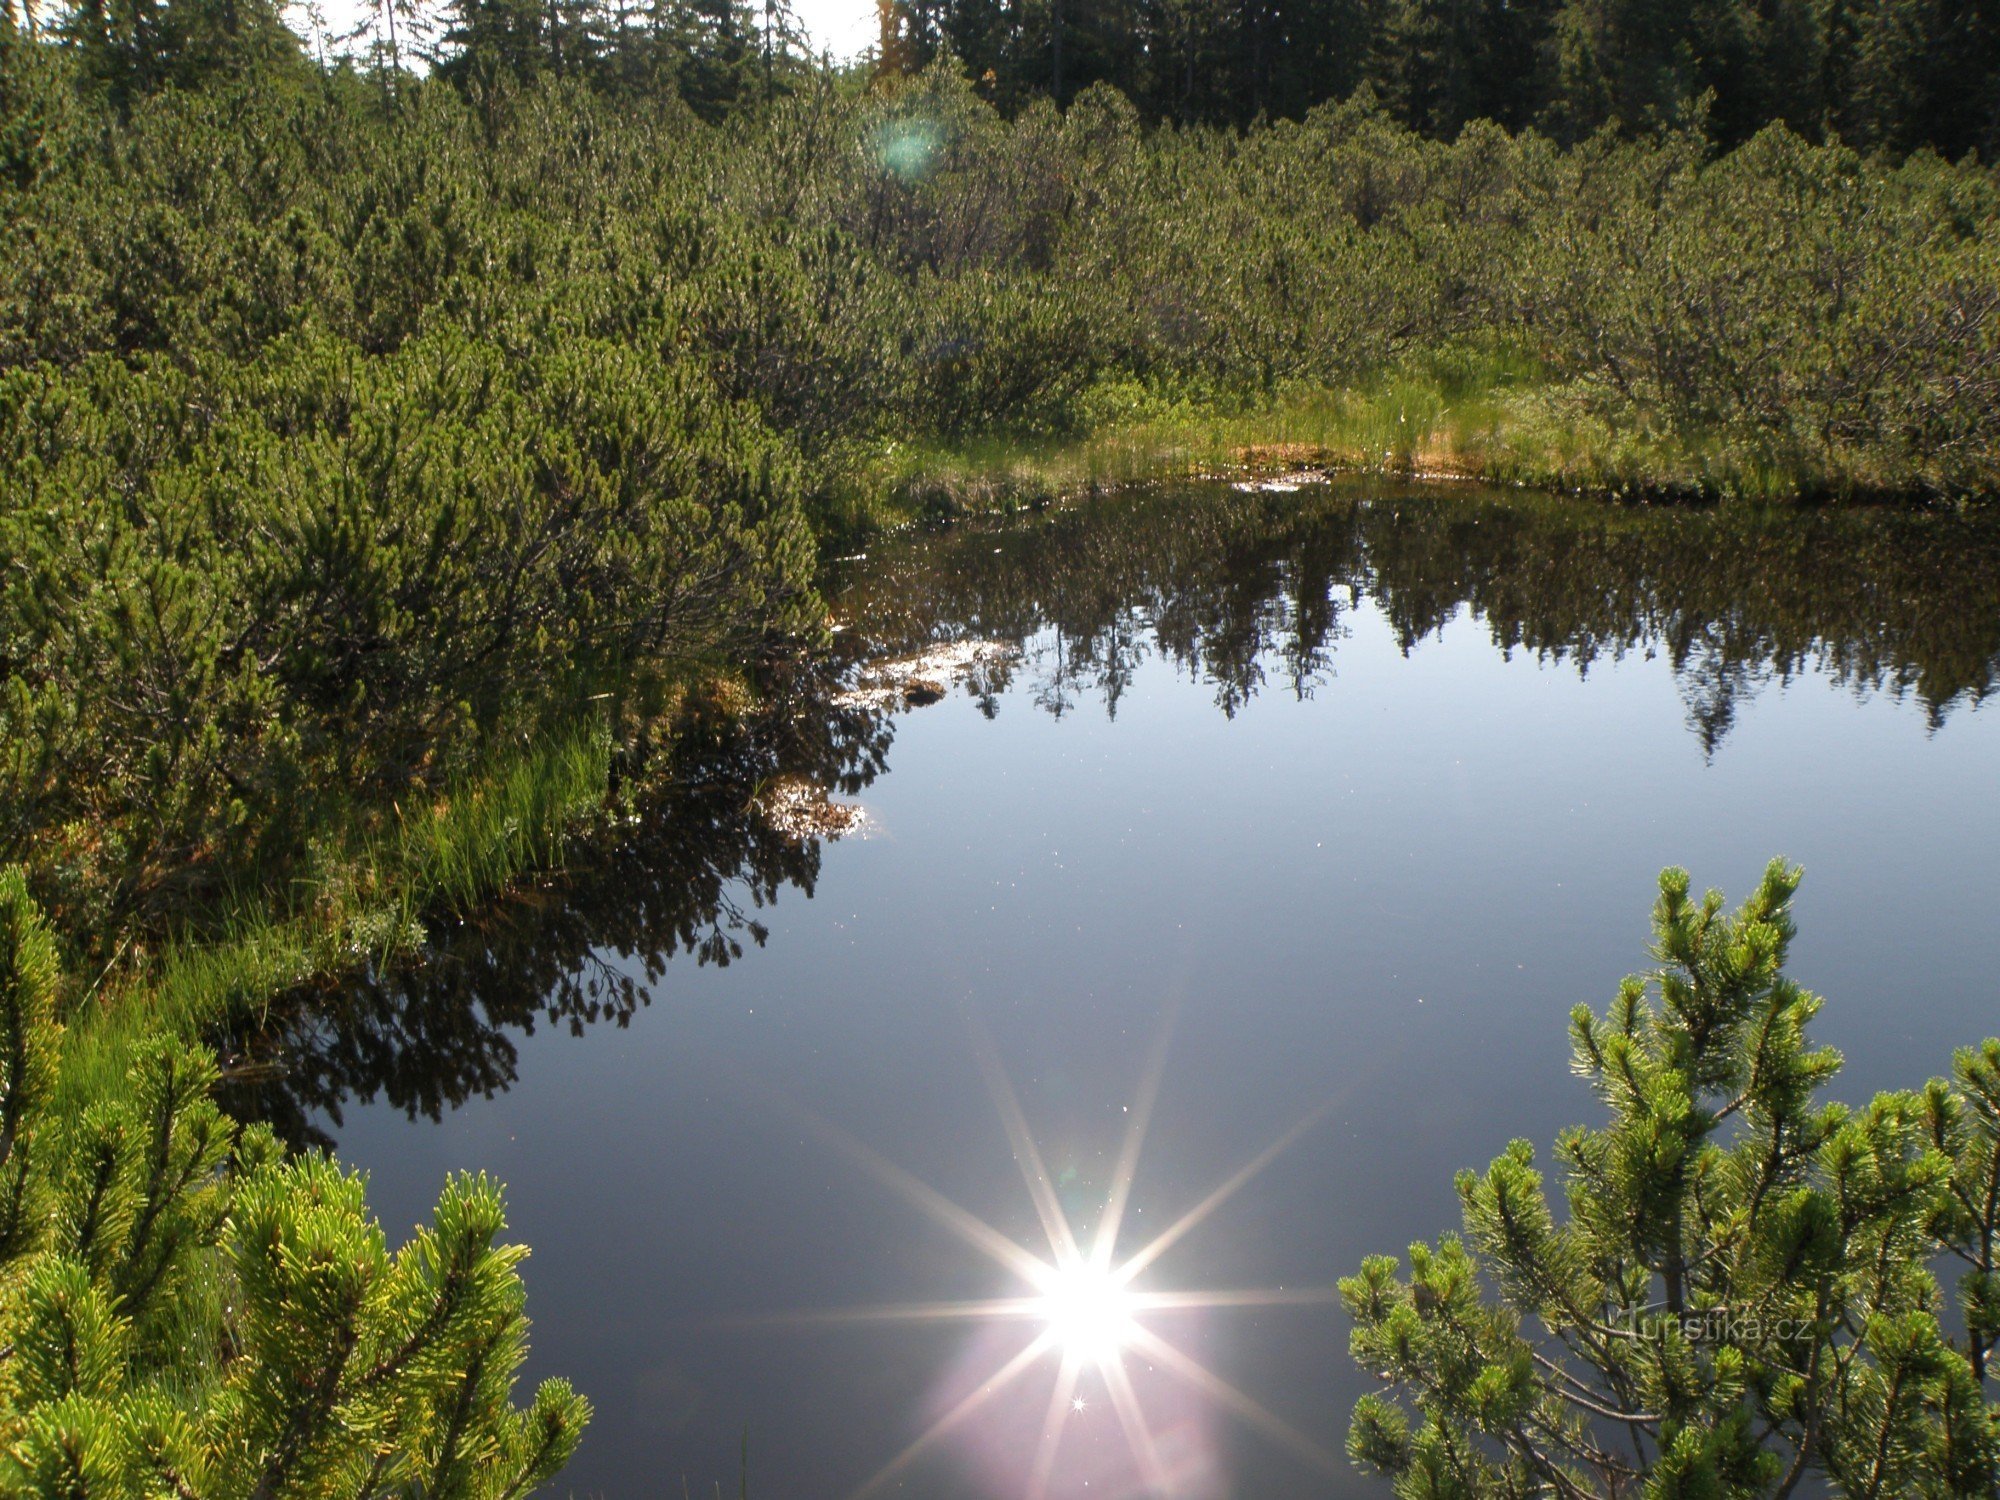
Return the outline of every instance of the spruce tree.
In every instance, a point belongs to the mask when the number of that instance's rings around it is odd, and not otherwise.
[[[305,77],[305,54],[299,37],[286,26],[279,7],[268,0],[80,0],[63,11],[57,24],[59,36],[78,53],[84,73],[116,109],[127,112],[142,98],[164,88],[197,89],[252,77],[266,86],[288,79],[296,83]]]
[[[1995,1257],[2000,1195],[2000,1041],[1959,1053],[1954,1078],[1852,1110],[1818,1099],[1841,1059],[1806,1036],[1822,1002],[1784,975],[1798,871],[1776,862],[1734,917],[1714,893],[1693,900],[1685,871],[1666,871],[1653,917],[1659,972],[1627,981],[1603,1017],[1580,1006],[1572,1017],[1575,1064],[1611,1112],[1604,1126],[1565,1132],[1555,1147],[1568,1214],[1553,1211],[1528,1143],[1517,1141],[1482,1174],[1460,1175],[1465,1234],[1414,1246],[1407,1280],[1393,1257],[1373,1257],[1343,1285],[1355,1357],[1389,1388],[1358,1403],[1349,1452],[1408,1496],[1788,1496],[1809,1481],[1849,1497],[1992,1496],[2000,1470],[2000,1420],[1985,1384],[2000,1323]],[[1958,1262],[1962,1335],[1945,1331],[1934,1263]]]
[[[762,40],[758,12],[748,0],[673,0],[674,21],[680,48],[679,75],[682,97],[700,116],[711,121],[719,120],[763,94]]]

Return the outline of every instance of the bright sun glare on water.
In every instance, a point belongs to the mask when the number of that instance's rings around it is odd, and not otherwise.
[[[1128,1364],[1180,1381],[1326,1474],[1344,1474],[1340,1460],[1148,1325],[1152,1315],[1180,1310],[1323,1305],[1335,1300],[1329,1287],[1170,1291],[1137,1289],[1137,1279],[1328,1113],[1334,1101],[1321,1104],[1133,1254],[1118,1254],[1119,1233],[1163,1067],[1170,1025],[1164,1025],[1148,1063],[1094,1236],[1081,1242],[1055,1192],[1020,1105],[982,1029],[973,1024],[980,1064],[1047,1240],[1046,1255],[1030,1250],[825,1121],[799,1115],[826,1141],[1019,1280],[1025,1294],[954,1303],[908,1303],[804,1315],[796,1321],[844,1323],[1021,1320],[1034,1330],[1029,1342],[999,1364],[853,1493],[853,1500],[886,1491],[923,1455],[1037,1366],[1057,1365],[1025,1490],[1028,1500],[1047,1500],[1062,1450],[1067,1416],[1081,1416],[1090,1406],[1078,1385],[1087,1373],[1102,1384],[1135,1464],[1138,1493],[1167,1498],[1184,1490],[1156,1436]]]
[[[1113,1362],[1130,1343],[1136,1331],[1133,1316],[1138,1306],[1130,1289],[1108,1268],[1077,1257],[1053,1268],[1045,1275],[1036,1309],[1054,1343],[1067,1359],[1100,1366]]]

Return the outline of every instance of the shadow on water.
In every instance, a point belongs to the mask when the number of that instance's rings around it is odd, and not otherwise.
[[[1951,512],[1641,509],[1481,490],[1343,482],[1247,491],[1221,483],[1159,485],[1069,511],[906,534],[831,566],[826,589],[843,628],[826,660],[773,672],[758,722],[677,763],[678,784],[640,817],[575,851],[563,875],[435,937],[419,963],[359,979],[332,1001],[297,1007],[272,1033],[247,1042],[232,1104],[300,1143],[327,1143],[347,1104],[381,1099],[415,1119],[509,1088],[517,1074],[515,1035],[545,1025],[627,1024],[676,955],[726,965],[766,935],[757,913],[789,887],[813,895],[821,846],[776,827],[759,810],[757,790],[784,775],[852,796],[885,768],[891,724],[841,695],[858,664],[957,639],[999,640],[1022,648],[1013,659],[962,685],[990,716],[1010,686],[1057,716],[1094,701],[1112,716],[1141,664],[1161,657],[1211,688],[1216,707],[1232,717],[1259,692],[1311,696],[1335,671],[1346,619],[1369,603],[1390,623],[1405,655],[1463,615],[1482,621],[1495,647],[1578,670],[1637,651],[1669,661],[1702,753],[1717,755],[1741,707],[1764,686],[1813,672],[1861,692],[1916,699],[1932,727],[1991,696],[2000,677],[2000,519]]]
[[[345,1106],[382,1100],[411,1117],[436,1118],[474,1096],[491,1097],[516,1081],[516,1036],[546,1026],[627,1025],[675,956],[724,967],[768,936],[759,914],[789,888],[811,897],[821,866],[821,841],[797,836],[767,816],[757,793],[779,777],[799,777],[851,797],[883,769],[892,730],[882,715],[838,702],[834,664],[783,662],[766,668],[762,713],[676,758],[675,783],[630,817],[572,846],[562,872],[508,897],[474,919],[437,931],[413,962],[353,977],[336,995],[302,997],[268,1033],[238,1040],[226,1104],[242,1118],[267,1120],[294,1146],[331,1146]]]

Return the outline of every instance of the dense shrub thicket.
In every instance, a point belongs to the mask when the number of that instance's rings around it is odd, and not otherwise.
[[[1566,1211],[1559,1219],[1531,1143],[1517,1139],[1483,1172],[1458,1174],[1464,1233],[1410,1246],[1409,1279],[1393,1256],[1372,1256],[1339,1289],[1355,1325],[1351,1353],[1383,1386],[1357,1403],[1348,1446],[1354,1460],[1389,1477],[1402,1500],[1443,1495],[1696,1496],[1987,1497],[2000,1481],[2000,1411],[1989,1400],[2000,1303],[2000,1039],[1957,1051],[1952,1075],[1851,1108],[1822,1097],[1843,1059],[1809,1035],[1823,1002],[1785,975],[1799,871],[1778,861],[1733,916],[1713,890],[1695,898],[1685,870],[1663,871],[1654,912],[1655,973],[1626,979],[1603,1016],[1580,1004],[1570,1016],[1575,1071],[1589,1082],[1610,1116],[1600,1127],[1565,1130],[1551,1153]],[[1944,1318],[1943,1272],[1956,1273],[1955,1318]]]
[[[559,80],[474,87],[298,68],[111,99],[71,48],[14,40],[7,59],[0,245],[0,858],[24,859],[63,931],[155,932],[294,861],[342,805],[385,805],[459,779],[510,737],[531,736],[640,663],[739,656],[758,638],[811,623],[807,509],[888,444],[995,430],[1069,432],[1134,413],[1358,382],[1426,360],[1511,384],[1551,438],[1523,467],[1539,476],[1788,490],[1988,491],[2000,483],[2000,191],[1990,170],[1919,154],[1896,166],[1773,129],[1720,157],[1692,134],[1557,146],[1481,123],[1449,143],[1421,140],[1358,102],[1247,133],[1148,128],[1108,89],[1004,117],[946,69],[857,99],[823,78],[761,111],[704,124],[671,92],[644,107]]]

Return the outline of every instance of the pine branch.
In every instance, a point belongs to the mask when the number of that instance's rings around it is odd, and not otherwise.
[[[1583,1408],[1600,1417],[1624,1424],[1649,1427],[1661,1421],[1661,1414],[1655,1413],[1620,1411],[1602,1404],[1588,1388],[1575,1381],[1561,1366],[1549,1360],[1538,1352],[1533,1352],[1533,1357],[1538,1364],[1561,1378],[1568,1389],[1552,1389],[1550,1393],[1558,1398]]]

